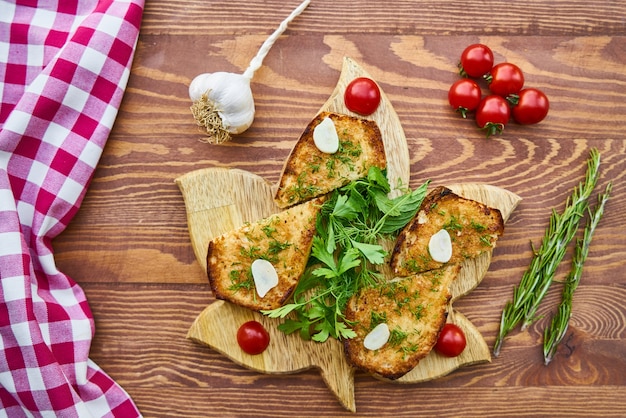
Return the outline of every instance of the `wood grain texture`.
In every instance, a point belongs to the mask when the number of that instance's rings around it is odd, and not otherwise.
[[[466,182],[488,183],[513,191],[524,199],[511,217],[493,255],[490,270],[478,288],[455,304],[493,345],[502,307],[531,260],[531,243],[539,246],[552,208],[561,209],[570,192],[582,178],[589,147],[597,147],[602,157],[599,190],[613,180],[613,193],[593,241],[580,286],[575,295],[573,315],[566,340],[549,366],[543,366],[540,346],[543,327],[560,299],[560,283],[553,284],[538,313],[546,315],[525,332],[514,331],[492,363],[469,367],[430,382],[406,385],[386,384],[357,373],[354,387],[359,416],[505,416],[620,417],[626,415],[626,223],[626,42],[625,1],[448,2],[391,0],[382,8],[365,1],[315,0],[280,38],[251,82],[258,113],[251,129],[226,146],[203,145],[188,108],[187,85],[196,74],[207,71],[242,72],[267,35],[299,1],[181,1],[148,0],[127,91],[107,146],[79,213],[64,233],[53,241],[57,266],[84,287],[97,323],[91,357],[124,386],[146,417],[265,416],[353,416],[338,404],[316,371],[289,376],[266,376],[240,367],[216,352],[189,341],[184,337],[196,314],[215,300],[190,245],[183,199],[173,179],[198,168],[215,167],[244,169],[275,183],[294,141],[334,89],[344,55],[354,57],[382,86],[403,125],[409,148],[412,186],[431,178],[433,185]],[[457,77],[456,64],[462,48],[478,40],[493,48],[497,61],[513,61],[525,71],[527,85],[543,89],[552,101],[547,120],[535,126],[508,125],[503,135],[486,140],[470,121],[459,119],[447,105],[447,89]],[[567,274],[569,255],[557,277]]]

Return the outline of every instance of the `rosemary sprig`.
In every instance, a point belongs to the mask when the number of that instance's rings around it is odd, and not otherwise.
[[[603,194],[599,195],[598,202],[593,211],[589,210],[589,217],[584,231],[582,240],[578,239],[572,263],[571,269],[566,278],[564,284],[562,295],[562,300],[555,314],[552,318],[550,325],[544,330],[544,341],[543,345],[544,361],[547,366],[550,363],[556,352],[558,345],[564,337],[567,330],[572,311],[573,295],[580,282],[584,263],[588,255],[592,238],[596,228],[604,212],[605,205],[609,198],[610,192],[612,188],[610,181]]]
[[[567,199],[563,213],[559,215],[553,208],[548,227],[539,250],[533,250],[534,255],[528,268],[522,277],[519,284],[514,289],[513,300],[506,303],[502,313],[499,332],[494,343],[494,356],[498,356],[504,339],[509,332],[521,322],[523,330],[536,319],[536,312],[540,303],[546,294],[553,280],[557,267],[565,255],[568,243],[572,240],[577,229],[580,221],[588,207],[588,200],[599,178],[600,155],[596,148],[592,148],[587,163],[587,169],[584,181],[580,182]]]

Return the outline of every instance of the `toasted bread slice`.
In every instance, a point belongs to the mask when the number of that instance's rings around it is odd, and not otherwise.
[[[387,379],[398,379],[413,369],[434,347],[441,329],[446,321],[448,303],[450,299],[450,283],[457,277],[461,265],[449,265],[442,268],[416,275],[390,280],[380,287],[364,289],[349,300],[346,311],[346,319],[354,323],[353,329],[357,336],[344,341],[346,356],[350,363],[359,369]],[[390,332],[389,339],[380,349],[371,350],[365,347],[364,340],[376,325],[382,322],[386,323]]]
[[[250,223],[213,239],[209,244],[207,256],[207,271],[210,284],[216,298],[225,300],[253,310],[275,309],[283,305],[292,293],[305,269],[311,250],[316,221],[324,199],[318,198],[297,206],[254,223]],[[263,297],[259,296],[252,273],[251,264],[258,259],[264,259],[270,262],[278,275],[278,284],[266,293]]]
[[[302,134],[285,163],[275,196],[275,201],[279,207],[285,208],[327,193],[348,183],[366,176],[370,167],[376,166],[382,169],[386,168],[386,161],[384,147],[381,134],[376,122],[336,113],[322,112],[311,121]],[[313,135],[315,128],[327,117],[333,120],[340,144],[338,151],[332,154],[324,153],[317,148],[314,142]]]
[[[397,275],[404,276],[439,268],[446,263],[450,264],[459,263],[466,259],[476,257],[484,252],[492,250],[498,238],[503,232],[504,222],[500,211],[473,200],[466,199],[455,194],[449,188],[439,187],[430,192],[424,200],[416,215],[399,234],[392,253],[390,263],[392,271]],[[448,230],[452,243],[452,257],[445,263],[435,261],[429,251],[429,242],[431,237],[442,229]]]

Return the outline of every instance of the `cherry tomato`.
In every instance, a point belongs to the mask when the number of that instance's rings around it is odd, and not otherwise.
[[[378,108],[381,98],[381,94],[378,85],[371,79],[364,77],[360,77],[351,81],[346,88],[344,95],[344,101],[346,106],[349,110],[366,116],[371,114]]]
[[[496,95],[489,95],[482,100],[476,111],[476,122],[478,126],[486,131],[486,136],[488,137],[494,134],[501,133],[510,118],[510,109],[507,100],[500,96]]]
[[[465,78],[457,81],[450,87],[448,94],[448,99],[451,106],[465,118],[466,118],[468,112],[474,111],[480,103],[482,94],[479,86],[475,81]]]
[[[489,88],[492,93],[505,97],[510,95],[519,93],[524,84],[524,76],[520,68],[514,64],[506,62],[495,65],[491,70],[490,73],[486,78],[489,84]]]
[[[461,75],[478,78],[486,74],[491,70],[494,63],[494,58],[492,50],[488,46],[481,44],[471,44],[462,52],[459,66]]]
[[[256,321],[248,321],[240,326],[237,332],[237,342],[243,351],[249,354],[254,355],[262,353],[268,346],[270,341],[270,337],[268,331],[264,328],[262,324]]]
[[[462,353],[466,346],[466,338],[462,330],[456,325],[452,323],[446,323],[440,333],[434,348],[439,353],[448,357],[456,357]]]
[[[547,96],[540,90],[533,88],[528,88],[520,91],[512,110],[513,119],[520,124],[535,124],[540,122],[546,117],[549,110],[549,102]]]

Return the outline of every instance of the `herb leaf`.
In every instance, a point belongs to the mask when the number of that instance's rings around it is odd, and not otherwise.
[[[399,213],[398,215],[392,216],[389,214],[384,218],[384,222],[379,231],[384,234],[388,234],[396,232],[403,228],[415,215],[427,193],[427,189],[429,182],[424,182],[420,187],[405,195],[402,195],[392,200]]]
[[[338,196],[333,210],[332,215],[339,218],[343,218],[348,220],[352,220],[358,216],[361,203],[351,196],[349,200],[347,194]]]
[[[356,241],[351,241],[354,248],[358,249],[362,255],[366,257],[369,262],[373,264],[382,264],[386,255],[386,250],[385,252],[381,245],[363,243]]]

